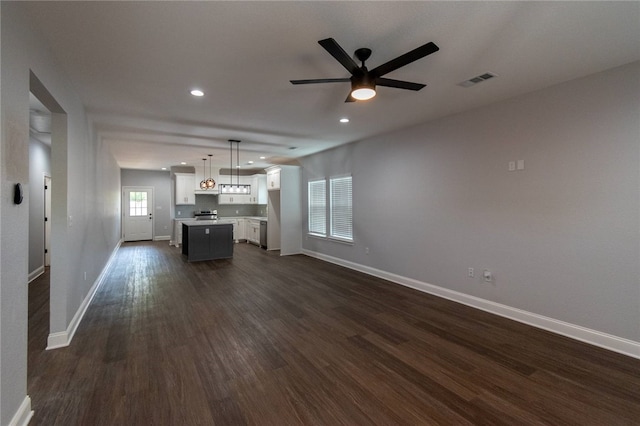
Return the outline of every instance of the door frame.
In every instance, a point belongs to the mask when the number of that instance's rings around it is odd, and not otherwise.
[[[151,204],[150,202],[148,213],[151,214],[151,240],[154,241],[155,217],[153,214],[154,210],[154,187],[148,186],[122,186],[121,211],[122,211],[121,232],[121,240],[124,241],[125,231],[126,210],[125,208],[126,204],[125,195],[128,191],[148,191],[151,196]]]
[[[51,252],[51,226],[52,222],[51,217],[51,191],[52,181],[51,177],[46,172],[44,175],[44,242],[44,267],[50,266]]]

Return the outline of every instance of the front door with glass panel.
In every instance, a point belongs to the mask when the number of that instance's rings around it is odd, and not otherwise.
[[[150,187],[123,187],[123,216],[124,220],[123,227],[123,237],[124,241],[153,240],[153,218],[152,214],[153,204],[153,189]]]

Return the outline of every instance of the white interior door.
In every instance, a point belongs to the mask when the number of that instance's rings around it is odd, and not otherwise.
[[[51,179],[49,176],[45,176],[44,179],[45,191],[44,189],[45,204],[44,202],[45,207],[44,218],[45,222],[44,226],[45,230],[44,242],[45,262],[45,266],[50,266],[50,258],[51,236]]]
[[[153,240],[153,189],[150,187],[123,187],[123,237],[124,241]]]

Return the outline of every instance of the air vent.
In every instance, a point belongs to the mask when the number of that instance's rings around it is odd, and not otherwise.
[[[493,78],[498,76],[496,74],[489,72],[487,72],[482,74],[465,81],[462,82],[457,85],[459,85],[463,87],[470,87],[477,84],[482,82]]]

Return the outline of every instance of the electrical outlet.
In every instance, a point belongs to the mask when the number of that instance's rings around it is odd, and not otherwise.
[[[515,171],[516,169],[516,162],[514,161],[509,161],[508,166],[508,171]]]
[[[490,270],[484,270],[483,273],[483,277],[485,282],[492,282],[493,280],[493,276]]]
[[[370,252],[370,251],[369,247],[366,247],[365,250],[365,254],[367,254],[367,256]]]
[[[468,268],[468,277],[473,278],[474,276],[474,268]]]

